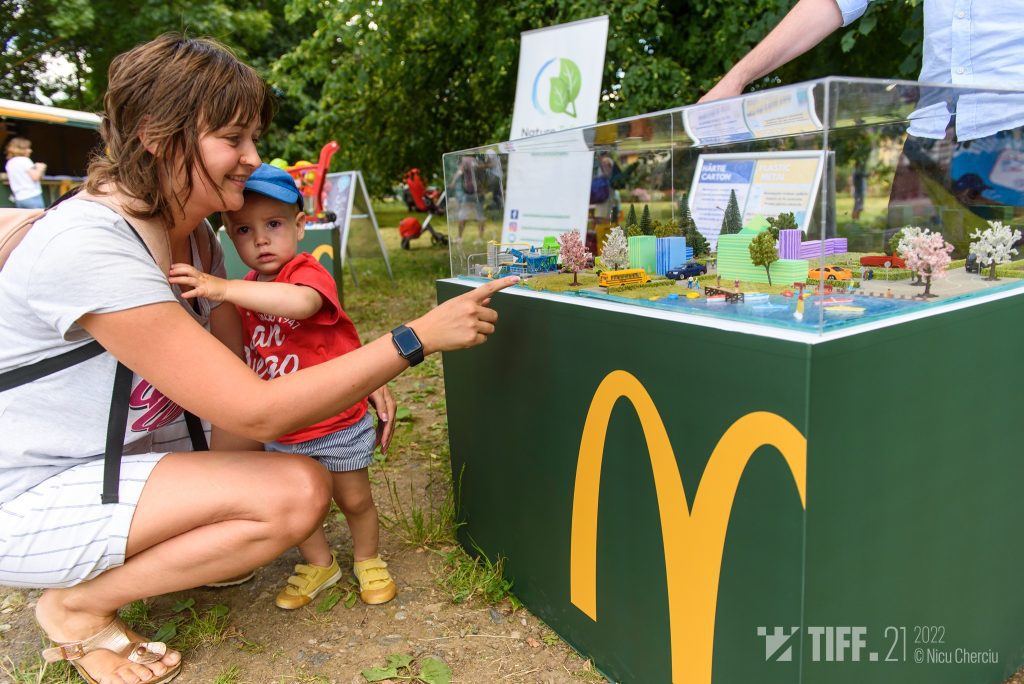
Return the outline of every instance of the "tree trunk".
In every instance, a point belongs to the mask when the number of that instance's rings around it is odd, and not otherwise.
[[[769,286],[772,286],[771,278],[770,274],[770,270],[768,266],[766,266],[766,273],[768,278],[768,282]]]
[[[578,271],[573,271],[574,279],[572,284],[573,288],[579,286],[578,279]]]
[[[931,275],[927,275],[924,283],[925,289],[922,295],[923,298],[928,298],[934,296],[930,292],[930,287],[932,278]]]
[[[992,281],[997,280],[996,271],[996,267],[997,265],[994,259],[991,265],[989,277],[988,276],[987,280]]]

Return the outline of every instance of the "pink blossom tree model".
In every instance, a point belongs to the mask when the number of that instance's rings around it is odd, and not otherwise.
[[[586,267],[591,255],[585,248],[579,231],[574,229],[559,235],[560,250],[559,254],[563,271],[573,273],[574,278],[571,286],[579,286],[578,277],[578,272]]]
[[[946,269],[951,261],[950,254],[955,247],[946,241],[940,233],[927,233],[915,236],[909,242],[906,252],[906,261],[909,268],[925,278],[925,290],[921,296],[925,298],[934,296],[930,291],[931,282],[933,278],[943,278],[946,274]]]

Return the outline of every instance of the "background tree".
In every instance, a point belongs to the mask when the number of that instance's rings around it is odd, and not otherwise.
[[[651,216],[649,206],[645,204],[639,221],[638,226],[642,235],[654,235],[653,225]]]
[[[908,267],[912,271],[914,279],[911,283],[913,285],[924,285],[921,275],[909,262],[908,255],[913,243],[919,236],[929,234],[930,229],[913,226],[906,226],[898,231],[890,240],[890,245],[896,255],[904,259],[908,263]]]
[[[667,237],[680,237],[684,235],[678,222],[674,219],[670,219],[669,221],[663,223],[659,221],[654,221],[654,228],[653,232],[655,236],[660,238]]]
[[[917,272],[919,277],[923,276],[925,280],[925,289],[921,296],[925,298],[935,296],[929,291],[933,278],[937,279],[945,277],[947,268],[951,260],[950,255],[954,248],[952,244],[947,243],[941,233],[922,233],[911,239],[907,248],[905,257],[908,267]]]
[[[735,190],[730,190],[730,196],[723,218],[720,235],[738,234],[742,229],[742,219]]]
[[[628,244],[624,233],[621,227],[613,227],[609,233],[603,245],[601,256],[601,260],[604,267],[609,270],[619,270],[627,268],[629,264],[628,253]]]
[[[748,246],[753,265],[758,266],[763,266],[766,271],[769,286],[771,285],[770,266],[779,259],[778,251],[776,245],[776,240],[767,229],[757,234]]]
[[[591,253],[586,251],[579,231],[574,229],[558,235],[560,250],[559,255],[563,272],[571,272],[574,277],[571,286],[579,286],[578,277],[578,272],[586,267],[587,263],[592,257]]]
[[[997,221],[989,221],[989,228],[982,232],[979,228],[970,236],[973,241],[970,246],[970,253],[976,255],[981,266],[990,266],[991,270],[987,280],[997,280],[996,273],[996,268],[998,264],[1009,262],[1019,251],[1012,246],[1022,238],[1022,231],[1014,229]]]
[[[793,212],[784,212],[774,217],[768,216],[766,220],[768,224],[768,230],[776,241],[779,239],[780,230],[797,229],[799,228]]]
[[[328,4],[314,0],[145,0],[0,0],[0,96],[29,101],[51,94],[66,106],[97,111],[105,88],[107,66],[115,54],[168,30],[186,30],[191,35],[211,35],[230,45],[265,74],[281,96],[281,110],[273,128],[264,134],[260,149],[267,157],[314,158],[322,145],[333,138],[341,144],[335,168],[361,168],[374,194],[382,194],[411,165],[425,170],[428,182],[439,180],[442,153],[508,138],[521,32],[602,14],[611,17],[598,120],[606,120],[693,103],[776,24],[792,3],[775,0],[752,0],[742,3],[636,1],[610,4],[599,0],[508,0],[501,2],[439,0],[429,3],[340,0]],[[825,40],[819,47],[752,85],[755,90],[840,73],[856,76],[914,77],[920,63],[922,0],[875,0],[860,20]],[[68,75],[56,78],[46,65],[54,59],[65,60],[72,67]]]
[[[638,225],[639,221],[635,209],[635,205],[630,204],[625,223],[627,227],[631,225]]]

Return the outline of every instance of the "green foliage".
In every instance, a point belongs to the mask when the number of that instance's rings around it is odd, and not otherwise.
[[[775,240],[779,239],[780,230],[796,229],[799,227],[797,223],[793,212],[784,212],[775,217],[767,216],[766,220],[768,224],[768,230],[772,235]]]
[[[512,599],[514,604],[519,605],[518,600],[511,594],[512,582],[503,577],[504,559],[500,557],[493,562],[477,547],[478,557],[471,557],[460,546],[445,554],[445,570],[438,580],[438,584],[454,603],[459,604],[467,601],[474,597],[479,597],[489,604],[496,604],[506,598]]]
[[[452,673],[451,669],[441,660],[431,657],[426,657],[418,660],[407,654],[392,654],[387,656],[387,666],[380,668],[370,668],[360,673],[367,682],[397,681],[412,682],[419,682],[423,684],[450,684]]]
[[[625,234],[627,238],[636,236],[643,235],[641,228],[635,223],[626,225]]]
[[[730,190],[730,196],[723,218],[720,235],[738,234],[743,228],[741,215],[735,190]]]
[[[0,0],[0,96],[34,102],[37,93],[56,96],[60,105],[89,110],[99,109],[112,57],[169,29],[217,37],[262,72],[280,94],[280,112],[259,150],[267,157],[312,158],[332,138],[341,144],[334,168],[361,168],[374,194],[382,194],[410,165],[424,169],[428,183],[441,177],[438,161],[444,152],[523,135],[509,129],[516,80],[521,32],[603,14],[610,18],[598,120],[608,120],[694,102],[784,17],[792,3],[764,0],[735,3],[669,3],[647,0],[611,4],[597,0],[510,0],[500,3],[467,3],[450,0],[422,3],[357,0],[329,3],[312,0],[173,0],[169,2],[124,3],[113,0]],[[755,90],[832,74],[914,78],[919,67],[922,38],[922,0],[875,0],[860,20],[836,32],[813,50],[753,84]],[[581,84],[578,70],[564,60],[552,82],[553,109],[573,117]],[[64,58],[72,65],[71,75],[52,83],[47,75],[47,59]]]
[[[650,213],[649,206],[645,204],[642,213],[638,226],[640,227],[641,234],[650,236],[654,234],[652,219]]]
[[[657,237],[677,237],[684,236],[678,222],[673,219],[665,223],[655,220],[653,228],[653,234]]]
[[[778,261],[779,257],[774,238],[769,230],[765,230],[758,234],[750,243],[748,247],[750,255],[753,265],[765,267],[769,285],[771,285],[770,267],[772,263]]]

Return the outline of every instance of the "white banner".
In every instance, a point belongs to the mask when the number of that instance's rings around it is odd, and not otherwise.
[[[516,96],[510,139],[514,140],[596,123],[604,64],[609,18],[604,16],[522,33]],[[509,154],[502,237],[502,242],[523,242],[540,245],[546,237],[577,228],[583,236],[586,232],[594,154],[582,143],[554,151],[522,151]]]

